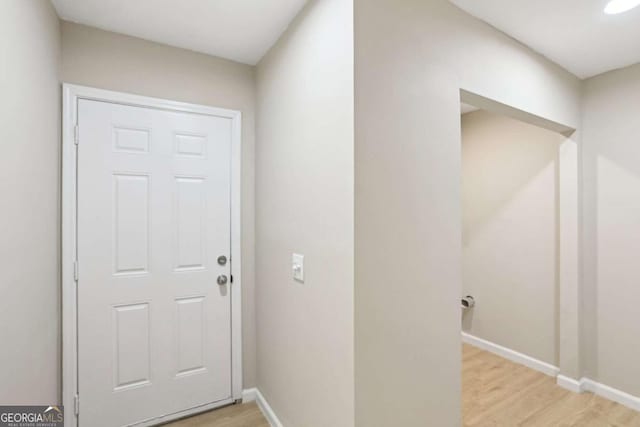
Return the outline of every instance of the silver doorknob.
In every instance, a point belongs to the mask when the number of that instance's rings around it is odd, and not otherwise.
[[[224,285],[227,283],[228,279],[226,275],[220,275],[217,277],[217,281],[218,285]]]

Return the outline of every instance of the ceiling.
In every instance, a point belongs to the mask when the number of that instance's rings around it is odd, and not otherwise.
[[[245,63],[255,65],[277,40],[307,1],[305,0],[101,0],[51,0],[61,19],[141,38],[177,47],[188,49]]]
[[[640,7],[619,15],[607,15],[602,12],[608,0],[449,0],[460,8],[511,36],[581,78],[585,78],[640,62]]]
[[[307,0],[165,0],[51,0],[62,19],[178,47],[184,48],[249,64],[255,65],[275,42],[304,5]],[[502,31],[550,59],[579,77],[584,78],[640,62],[640,7],[619,15],[607,15],[602,12],[608,0],[449,0],[462,9]]]

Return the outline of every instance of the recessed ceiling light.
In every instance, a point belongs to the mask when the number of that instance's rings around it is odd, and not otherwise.
[[[605,14],[617,14],[625,12],[630,10],[640,5],[640,0],[610,0],[604,10]]]

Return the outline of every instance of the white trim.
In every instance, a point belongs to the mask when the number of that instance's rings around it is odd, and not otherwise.
[[[241,272],[242,258],[242,233],[241,229],[242,219],[242,208],[241,204],[242,196],[241,190],[242,186],[242,155],[241,132],[241,115],[240,111],[223,110],[229,113],[232,120],[231,171],[231,221],[230,266],[232,283],[230,287],[231,299],[231,320],[232,334],[231,339],[232,361],[232,397],[237,400],[242,398],[243,385],[242,376],[243,349],[242,344],[242,286],[242,276]],[[218,113],[220,110],[215,109]]]
[[[623,391],[595,381],[585,377],[581,378],[579,381],[559,374],[557,378],[557,383],[559,386],[576,393],[590,392],[609,400],[620,404],[630,408],[636,411],[640,411],[640,397],[632,395]]]
[[[588,378],[584,377],[579,380],[574,379],[559,373],[559,368],[531,357],[464,332],[462,332],[462,340],[466,343],[490,352],[507,359],[548,375],[556,378],[557,385],[572,392],[576,393],[591,392],[608,400],[613,401],[637,411],[640,411],[640,397],[632,395],[628,393],[600,383]]]
[[[557,385],[572,392],[577,393],[582,393],[584,390],[584,378],[579,381],[564,375],[559,374],[556,379]]]
[[[491,342],[477,337],[465,332],[462,332],[462,340],[466,343],[490,352],[502,357],[553,377],[556,377],[559,373],[559,368],[555,366],[518,352]]]
[[[278,418],[273,410],[259,390],[255,388],[256,396],[256,402],[261,411],[267,420],[271,427],[283,427],[283,425]]]
[[[597,382],[587,378],[583,378],[581,381],[583,390],[588,391],[607,399],[613,401],[630,408],[636,411],[640,411],[640,397],[632,395],[623,391],[614,388]]]
[[[75,408],[75,399],[77,391],[77,318],[75,270],[76,250],[76,158],[75,131],[77,99],[69,87],[63,87],[63,112],[62,177],[61,236],[62,246],[61,250],[62,294],[61,308],[62,312],[62,391],[63,406],[68,409],[65,419],[65,427],[75,427],[77,423],[77,418],[71,408]]]
[[[233,280],[230,293],[231,297],[232,395],[229,402],[242,398],[242,371],[241,274],[241,115],[238,111],[148,97],[68,84],[64,83],[63,91],[62,198],[62,357],[62,385],[63,405],[67,408],[73,408],[78,386],[77,375],[77,304],[76,283],[74,277],[74,263],[76,259],[76,189],[77,181],[76,170],[77,162],[74,132],[77,121],[77,104],[79,99],[88,99],[115,103],[229,118],[232,119],[231,180],[231,273]],[[73,410],[68,410],[65,419],[65,427],[77,427],[77,417],[73,416]],[[219,402],[210,404],[216,407],[225,403]]]
[[[243,403],[245,403],[252,402],[257,400],[257,389],[255,388],[249,388],[251,389],[247,389],[243,390],[242,395],[242,399]]]

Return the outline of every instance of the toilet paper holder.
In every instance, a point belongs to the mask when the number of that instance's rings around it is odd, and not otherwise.
[[[468,295],[462,298],[461,299],[461,308],[464,310],[473,308],[475,305],[475,300],[473,296]]]

